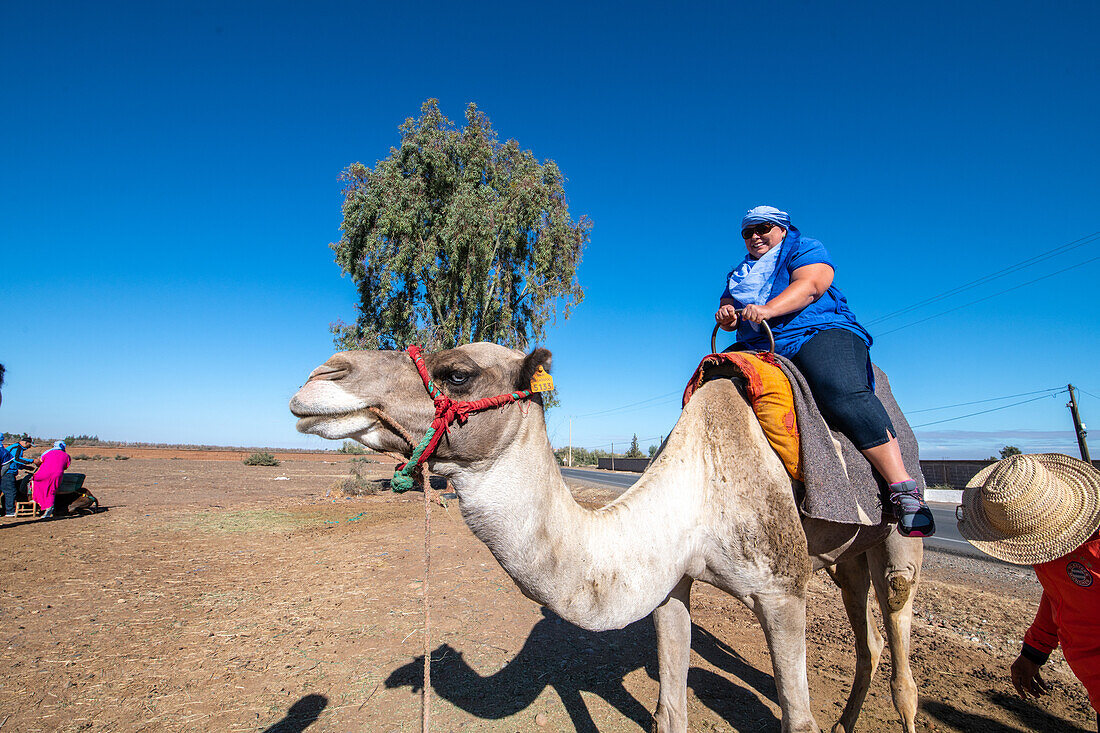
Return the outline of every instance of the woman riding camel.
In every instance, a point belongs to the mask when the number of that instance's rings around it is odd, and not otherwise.
[[[790,359],[803,374],[827,423],[847,436],[889,485],[889,500],[895,507],[900,534],[927,538],[935,533],[934,519],[914,481],[905,468],[893,424],[874,392],[869,354],[872,337],[857,321],[841,292],[833,285],[834,265],[821,242],[801,235],[786,212],[770,206],[757,206],[744,215],[741,234],[749,255],[729,274],[715,319],[725,331],[738,330],[738,342],[751,349],[768,349],[768,340],[758,324],[767,321],[775,338],[775,352]]]

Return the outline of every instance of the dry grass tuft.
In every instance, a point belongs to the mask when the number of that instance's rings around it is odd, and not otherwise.
[[[335,488],[338,493],[350,497],[371,496],[385,491],[386,487],[383,479],[374,479],[364,476],[362,467],[357,465],[358,459],[352,463],[349,476],[340,481]]]

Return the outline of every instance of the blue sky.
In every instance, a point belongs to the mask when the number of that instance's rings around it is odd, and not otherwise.
[[[297,447],[320,446],[323,440],[297,434],[285,404],[312,368],[331,354],[330,321],[354,319],[355,293],[326,246],[340,236],[340,170],[356,160],[371,166],[398,141],[397,127],[430,96],[456,121],[471,100],[488,114],[498,132],[563,168],[572,211],[596,224],[579,274],[587,298],[547,336],[562,404],[547,417],[552,441],[584,446],[605,446],[638,435],[644,447],[669,431],[679,412],[678,394],[706,348],[725,271],[741,258],[740,215],[760,202],[785,208],[803,232],[824,242],[837,264],[836,282],[877,339],[872,351],[914,426],[1031,399],[1032,395],[939,411],[914,411],[1078,384],[1083,418],[1100,422],[1100,308],[1097,304],[1100,240],[1069,250],[1065,244],[1100,231],[1097,129],[1100,11],[1094,2],[972,4],[813,3],[571,4],[526,8],[512,4],[228,3],[50,3],[0,5],[0,66],[5,112],[0,117],[0,207],[2,362],[8,367],[0,429],[49,436],[89,433],[108,439]],[[1018,406],[917,429],[924,457],[986,457],[1004,445],[1076,453],[1063,393]],[[882,322],[890,313],[1022,262],[1001,277]]]

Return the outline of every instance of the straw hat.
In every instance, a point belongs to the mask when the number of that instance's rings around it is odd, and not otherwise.
[[[959,532],[974,546],[989,555],[1015,564],[1032,565],[1054,560],[1079,547],[1100,525],[1100,472],[1086,462],[1060,454],[1013,455],[985,468],[973,477],[963,491],[962,516],[958,523]]]

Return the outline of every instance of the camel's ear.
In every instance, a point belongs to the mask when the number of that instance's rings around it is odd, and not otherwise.
[[[544,348],[536,348],[525,357],[522,367],[515,386],[520,390],[525,390],[529,388],[534,375],[540,366],[548,371],[550,370],[551,352]]]

